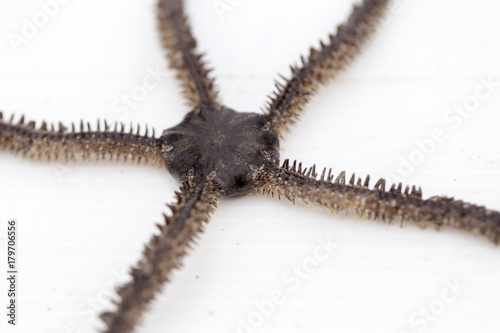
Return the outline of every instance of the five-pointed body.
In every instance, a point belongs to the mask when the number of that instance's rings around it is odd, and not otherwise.
[[[246,192],[253,187],[265,184],[266,188],[291,198],[301,198],[337,210],[349,208],[369,217],[391,220],[402,216],[411,220],[434,222],[438,225],[448,224],[464,229],[476,229],[494,240],[498,241],[498,224],[489,217],[498,214],[478,207],[464,207],[461,203],[437,198],[429,201],[422,200],[418,189],[410,189],[406,194],[397,189],[388,192],[383,181],[376,182],[375,190],[368,190],[368,182],[345,179],[345,175],[331,177],[327,170],[323,181],[316,181],[315,170],[287,166],[279,167],[277,163],[276,133],[281,133],[308,98],[310,90],[332,73],[347,60],[342,57],[356,52],[366,33],[372,28],[370,15],[377,16],[382,2],[368,1],[365,8],[354,13],[351,25],[346,28],[346,39],[342,39],[342,33],[321,51],[312,53],[309,60],[298,70],[294,70],[295,79],[290,80],[274,100],[267,116],[258,116],[257,125],[255,139],[248,138],[248,143],[257,157],[244,160],[243,178],[250,179],[240,182],[240,164],[231,162],[231,166],[236,166],[238,173],[226,167],[227,161],[236,160],[245,150],[228,157],[227,151],[233,152],[231,145],[235,141],[222,138],[226,133],[217,133],[218,128],[212,125],[221,121],[212,114],[208,116],[217,119],[201,126],[204,130],[192,132],[207,132],[207,139],[201,139],[193,150],[197,150],[193,162],[173,163],[181,166],[176,169],[167,164],[183,180],[187,182],[177,204],[173,206],[173,217],[168,218],[160,237],[153,238],[145,254],[145,258],[134,271],[135,286],[145,286],[138,294],[134,286],[124,287],[120,293],[132,299],[123,303],[123,313],[105,314],[105,320],[111,323],[118,322],[116,330],[123,331],[130,326],[142,309],[143,304],[156,290],[158,282],[165,278],[170,269],[178,266],[178,258],[184,254],[184,248],[212,208],[216,197]],[[27,123],[17,125],[4,122],[2,130],[3,146],[26,155],[38,154],[42,157],[58,158],[62,155],[74,153],[86,155],[123,156],[154,160],[161,160],[157,147],[161,147],[161,155],[166,162],[176,160],[171,153],[176,148],[182,154],[186,144],[169,148],[175,140],[166,135],[159,139],[132,133],[126,134],[103,128],[102,133],[89,131],[84,128],[67,132],[64,128],[54,132],[47,131],[44,127],[35,129]],[[171,51],[171,60],[184,83],[185,92],[195,110],[194,115],[203,117],[203,112],[195,112],[207,106],[208,112],[222,112],[212,86],[196,56],[189,59],[193,52],[190,42],[184,44],[180,42],[189,39],[180,15],[176,15],[178,4],[165,2],[162,8],[165,12],[163,31],[166,35],[165,40]],[[266,148],[255,147],[262,130]],[[174,63],[181,58],[176,51],[187,57],[186,63]],[[206,157],[210,162],[199,164],[198,160]],[[337,41],[341,51],[337,54],[334,47]],[[251,161],[259,160],[263,161],[252,166]],[[216,155],[222,151],[226,152],[219,159]],[[243,131],[234,130],[238,135]],[[467,213],[458,214],[454,210]],[[168,5],[173,5],[169,12]]]

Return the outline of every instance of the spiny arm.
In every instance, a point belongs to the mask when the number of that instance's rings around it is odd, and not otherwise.
[[[308,59],[303,58],[301,67],[291,66],[292,77],[283,84],[276,83],[277,90],[270,97],[266,109],[275,130],[281,135],[298,117],[300,112],[319,86],[334,76],[350,62],[373,33],[384,12],[389,0],[363,0],[361,5],[355,6],[347,22],[337,28],[337,33],[329,36],[329,42],[324,45],[323,41],[319,50],[311,48]]]
[[[38,128],[33,121],[26,122],[23,115],[19,121],[15,122],[13,116],[8,120],[3,119],[3,115],[0,111],[0,149],[32,159],[54,161],[52,160],[72,161],[78,159],[111,159],[142,162],[160,166],[163,162],[160,153],[160,145],[153,132],[151,137],[146,127],[145,134],[141,136],[139,126],[135,132],[131,129],[126,133],[123,125],[115,124],[113,131],[105,121],[101,129],[101,123],[97,122],[97,130],[92,130],[90,124],[81,122],[78,131],[73,123],[70,130],[59,122],[58,129],[44,122]]]
[[[267,171],[264,175],[266,183],[261,192],[268,193],[272,191],[292,200],[299,199],[336,212],[346,211],[353,212],[359,216],[371,219],[386,221],[407,221],[419,223],[423,226],[430,224],[436,227],[447,226],[485,236],[496,244],[500,243],[500,212],[489,210],[483,207],[444,197],[433,197],[423,200],[421,190],[414,187],[407,187],[403,192],[401,182],[398,186],[393,185],[390,190],[385,190],[385,179],[380,179],[373,188],[369,189],[369,176],[363,182],[360,178],[356,181],[354,174],[347,184],[345,180],[345,172],[340,173],[335,180],[330,170],[327,175],[325,168],[318,180],[315,168],[303,169],[295,163],[290,167],[286,160],[282,167]]]
[[[159,28],[164,46],[167,50],[170,67],[175,69],[183,87],[183,92],[189,103],[190,107],[194,109],[202,104],[211,105],[219,105],[217,98],[217,92],[214,85],[214,80],[209,77],[209,72],[206,68],[201,54],[196,52],[196,41],[192,34],[185,15],[182,0],[159,0],[158,9]]]
[[[106,333],[125,333],[132,332],[137,325],[142,315],[163,285],[169,280],[172,270],[180,267],[181,260],[188,250],[195,242],[196,236],[201,232],[210,215],[215,209],[219,194],[212,185],[211,181],[206,179],[195,185],[184,183],[180,193],[176,193],[177,197],[177,203],[168,206],[172,209],[172,216],[165,216],[165,223],[158,226],[161,234],[153,236],[144,249],[142,259],[131,269],[132,281],[118,288],[117,292],[120,298],[115,311],[103,313],[101,317],[107,326]]]

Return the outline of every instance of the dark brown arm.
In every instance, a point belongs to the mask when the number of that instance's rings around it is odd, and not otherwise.
[[[328,80],[333,77],[351,61],[374,31],[384,13],[388,0],[364,0],[361,5],[355,6],[347,22],[337,28],[337,33],[329,36],[329,41],[325,44],[321,43],[321,48],[318,50],[311,48],[308,59],[302,58],[302,65],[299,67],[291,66],[292,77],[283,84],[277,83],[277,90],[269,97],[270,101],[266,106],[267,112],[276,131],[281,134],[297,119],[301,110],[315,92],[320,84],[324,84]]]
[[[208,222],[210,214],[215,210],[219,194],[212,186],[210,181],[204,180],[195,185],[182,184],[181,193],[177,193],[177,203],[168,206],[172,209],[172,216],[165,216],[165,223],[158,226],[161,234],[153,236],[144,249],[142,258],[131,271],[132,281],[118,288],[117,292],[120,298],[115,311],[103,313],[101,317],[107,326],[106,333],[125,333],[132,332],[137,325],[140,319],[163,284],[167,282],[173,269],[180,268],[181,260],[186,253],[189,247],[195,243],[195,238],[203,229],[204,224]]]
[[[192,108],[198,107],[202,104],[211,105],[219,105],[217,98],[217,93],[214,86],[214,80],[209,77],[209,70],[206,69],[201,54],[196,53],[196,41],[192,34],[185,15],[182,0],[160,0],[158,7],[159,28],[163,43],[168,52],[170,67],[177,71],[177,76],[180,80],[182,84],[184,94]]]
[[[267,177],[265,186],[259,190],[265,193],[274,192],[291,200],[299,199],[331,210],[336,213],[345,211],[352,212],[361,217],[389,222],[400,221],[406,221],[415,222],[425,226],[430,224],[436,227],[447,226],[485,236],[497,244],[500,242],[500,212],[489,210],[483,207],[444,197],[433,197],[423,200],[421,190],[414,187],[403,190],[401,183],[397,186],[393,185],[389,190],[385,190],[385,180],[381,179],[370,190],[368,177],[363,181],[353,175],[347,184],[344,171],[335,180],[331,172],[324,170],[318,180],[314,168],[304,169],[294,163],[291,167],[286,160],[282,167],[266,172]]]
[[[13,117],[8,120],[3,119],[3,115],[0,111],[0,149],[21,155],[26,158],[51,161],[55,160],[72,161],[76,159],[112,159],[148,163],[160,166],[163,162],[160,153],[160,143],[154,136],[154,132],[150,135],[147,128],[144,135],[139,134],[140,130],[125,132],[123,124],[115,124],[113,131],[107,124],[98,122],[96,129],[92,130],[90,124],[82,122],[77,130],[73,123],[71,130],[59,123],[57,130],[44,122],[38,128],[33,121],[25,122],[24,116],[18,121],[14,122]]]

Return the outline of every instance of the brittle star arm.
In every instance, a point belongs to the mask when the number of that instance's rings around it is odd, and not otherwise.
[[[485,236],[496,244],[500,243],[500,212],[487,209],[483,207],[444,197],[433,197],[423,200],[421,190],[407,186],[403,192],[401,182],[398,186],[393,185],[390,190],[385,190],[385,180],[381,179],[370,189],[368,176],[363,182],[359,177],[356,182],[354,173],[349,182],[345,182],[345,172],[340,173],[335,180],[330,170],[327,174],[325,168],[318,180],[314,167],[303,169],[300,163],[298,167],[296,163],[290,165],[287,159],[282,166],[265,172],[265,185],[260,192],[266,193],[275,192],[291,200],[301,199],[307,203],[311,203],[334,212],[352,212],[361,217],[385,221],[407,221],[419,223],[423,226],[430,224],[436,227],[447,226]]]
[[[184,183],[179,194],[176,192],[177,202],[169,206],[172,212],[171,216],[165,216],[165,223],[158,226],[161,234],[153,236],[145,247],[140,261],[131,269],[132,281],[118,288],[117,292],[120,298],[116,305],[116,311],[103,313],[101,317],[107,326],[106,333],[125,333],[132,332],[137,325],[142,315],[164,283],[168,282],[172,271],[181,266],[181,260],[188,250],[195,242],[196,237],[203,229],[204,225],[209,219],[210,214],[215,210],[219,193],[207,178],[195,184]]]
[[[167,50],[170,67],[176,70],[178,79],[180,79],[183,88],[183,92],[191,108],[198,108],[201,104],[210,105],[219,105],[217,98],[217,93],[213,79],[208,76],[210,71],[206,68],[201,54],[197,53],[196,48],[197,43],[192,34],[184,12],[183,4],[183,0],[159,0],[158,9],[159,29],[164,46]]]
[[[15,122],[13,116],[8,120],[4,120],[2,112],[0,112],[0,149],[32,159],[55,161],[74,161],[78,159],[86,160],[91,159],[114,159],[147,163],[160,166],[164,164],[160,153],[161,149],[159,140],[155,138],[154,129],[150,136],[147,127],[143,136],[138,126],[136,131],[131,128],[129,132],[124,131],[124,125],[115,124],[113,131],[105,120],[102,126],[98,120],[96,130],[92,130],[90,123],[81,122],[78,131],[73,123],[70,130],[59,122],[57,130],[53,125],[49,126],[45,121],[38,128],[33,121],[26,122],[23,115],[19,121]]]
[[[301,57],[301,67],[291,66],[292,75],[290,79],[283,78],[285,83],[276,82],[276,89],[273,94],[269,96],[269,101],[266,106],[266,112],[270,118],[274,128],[280,135],[293,123],[297,120],[300,112],[321,83],[322,85],[328,80],[333,77],[351,61],[372,34],[383,15],[389,0],[363,0],[361,5],[355,6],[348,20],[337,28],[337,34],[330,34],[328,43],[321,42],[321,46],[319,50],[311,48],[308,58]]]

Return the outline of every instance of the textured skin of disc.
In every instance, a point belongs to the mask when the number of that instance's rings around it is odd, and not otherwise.
[[[235,196],[244,194],[258,186],[262,185],[257,176],[257,171],[263,168],[278,165],[279,161],[279,139],[272,127],[267,117],[254,113],[240,113],[225,107],[202,106],[187,114],[183,121],[176,126],[164,131],[161,138],[162,154],[166,167],[173,176],[181,180],[190,180],[202,176],[210,176],[221,189],[224,196]]]

